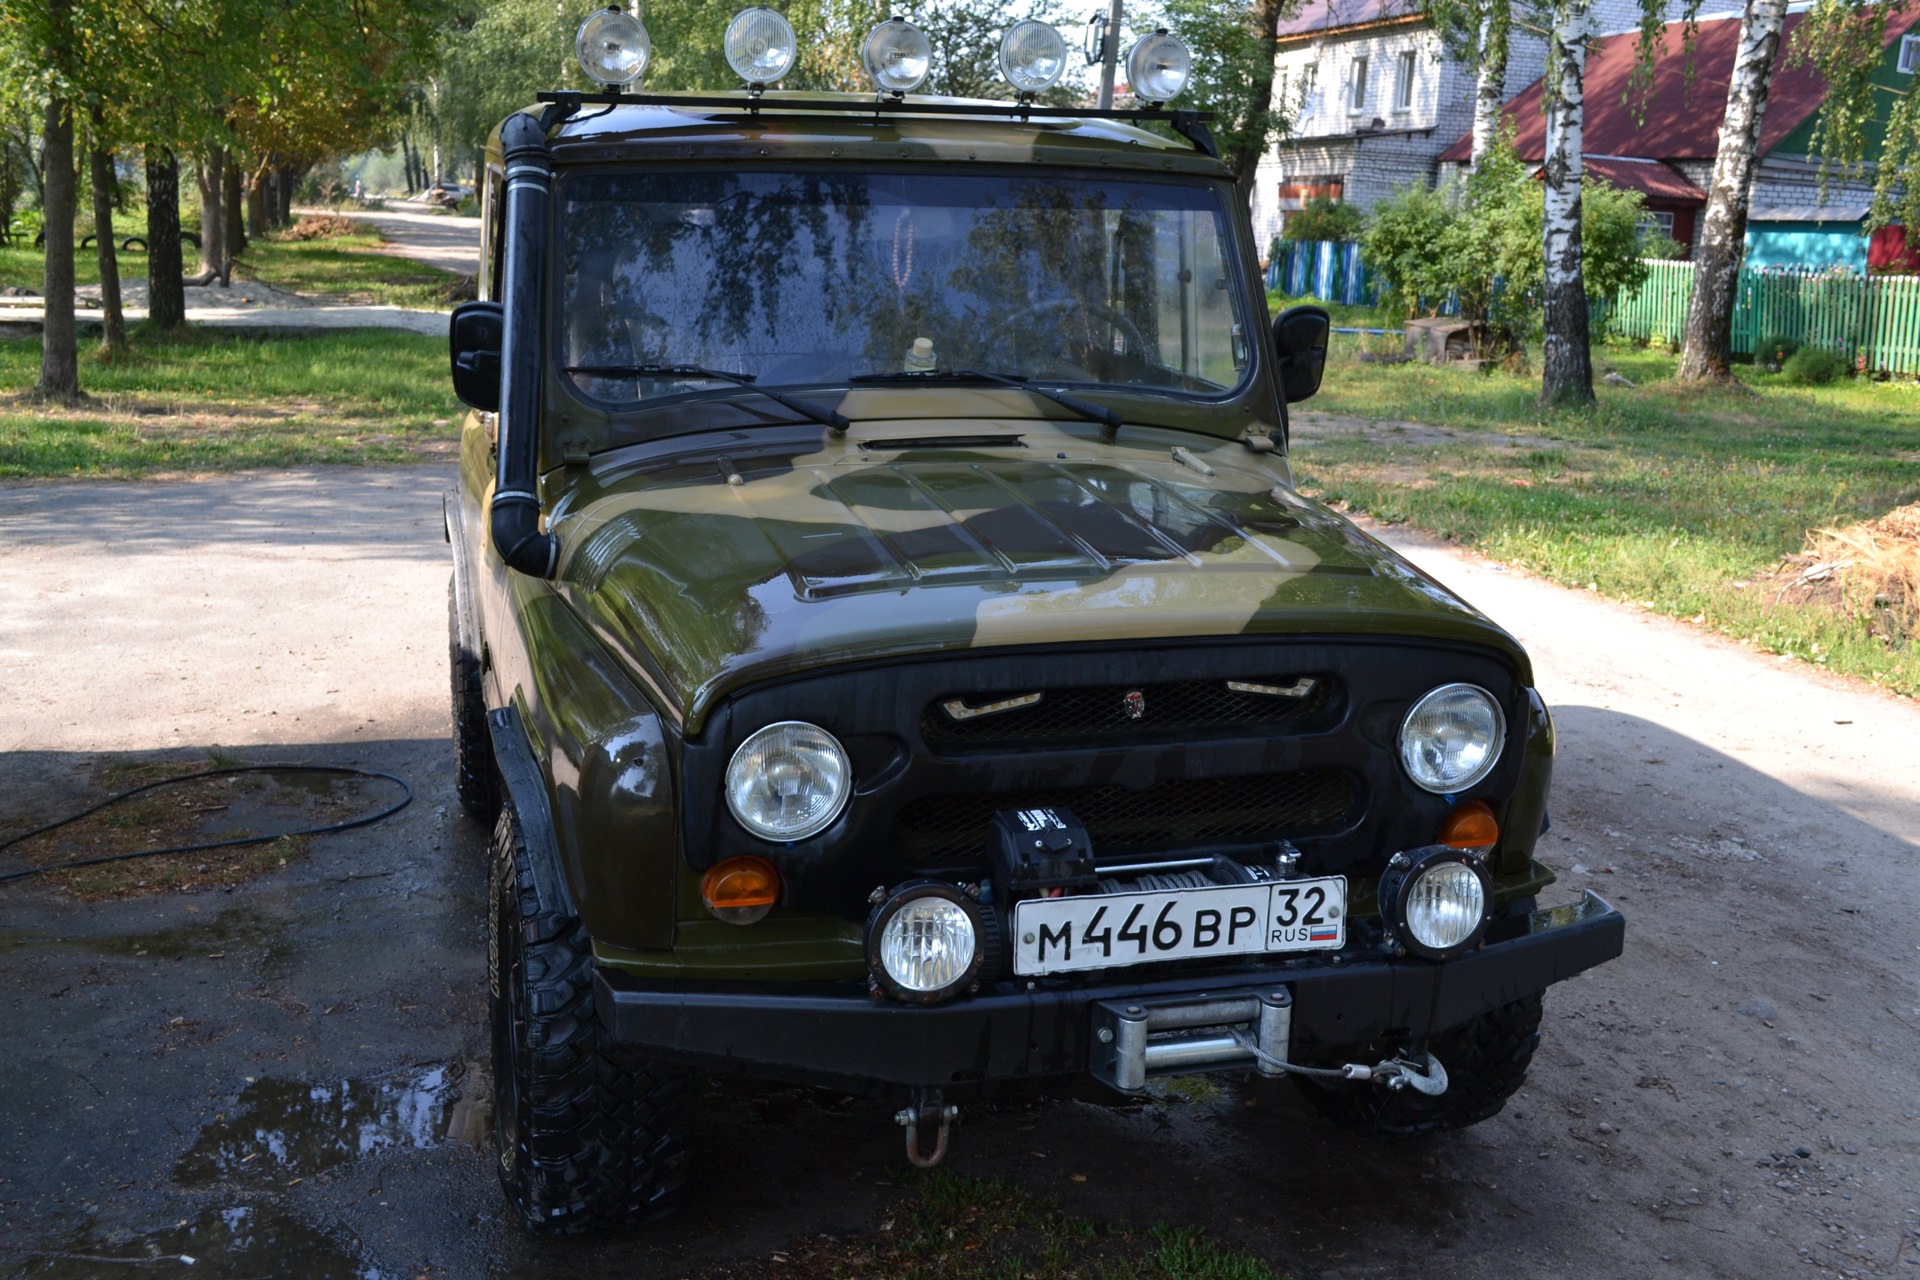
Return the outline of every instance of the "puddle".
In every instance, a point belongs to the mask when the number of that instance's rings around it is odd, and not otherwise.
[[[364,1079],[318,1082],[264,1078],[244,1088],[233,1111],[205,1127],[191,1149],[176,1163],[174,1177],[189,1186],[234,1181],[283,1183],[294,1178],[305,1178],[382,1151],[433,1147],[441,1141],[457,1078],[454,1069],[436,1065]]]
[[[263,1276],[299,1277],[303,1280],[389,1280],[389,1274],[363,1262],[355,1250],[298,1219],[267,1206],[210,1207],[196,1219],[142,1234],[104,1233],[91,1226],[48,1250],[24,1253],[24,1266],[7,1274],[35,1280],[97,1280],[106,1275],[152,1277],[190,1276],[197,1280],[238,1280]]]

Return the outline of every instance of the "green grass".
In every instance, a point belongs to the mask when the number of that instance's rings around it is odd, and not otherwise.
[[[1766,577],[1783,555],[1800,551],[1809,530],[1849,525],[1920,498],[1920,384],[1849,380],[1826,387],[1792,387],[1778,376],[1740,369],[1741,391],[1697,390],[1672,383],[1673,357],[1624,347],[1596,350],[1596,373],[1612,367],[1638,386],[1600,386],[1592,409],[1544,412],[1537,406],[1538,377],[1360,363],[1352,343],[1341,342],[1312,410],[1374,422],[1363,434],[1302,441],[1293,459],[1303,488],[1392,522],[1404,520],[1567,585],[1586,587],[1660,612],[1701,622],[1761,647],[1869,679],[1909,696],[1920,695],[1920,652],[1876,617],[1870,602],[1805,605],[1779,600],[1783,583]],[[1430,424],[1453,432],[1442,438],[1393,424]]]
[[[383,241],[377,233],[366,230],[353,235],[305,242],[269,240],[253,242],[237,261],[236,277],[257,281],[288,291],[324,296],[334,301],[427,308],[448,306],[445,290],[456,278],[436,268],[375,252]]]
[[[323,297],[330,301],[432,308],[450,305],[444,290],[457,278],[436,268],[377,252],[383,238],[369,228],[352,235],[312,241],[266,240],[252,242],[236,261],[235,282],[253,280],[289,291]],[[44,284],[44,252],[28,243],[0,246],[0,288],[24,288],[40,294]],[[77,285],[99,284],[97,251],[91,245],[74,253]],[[119,251],[121,278],[144,278],[148,269],[145,251]],[[145,236],[143,219],[116,218],[116,237]],[[182,250],[190,274],[197,264],[197,250],[186,244]]]
[[[1284,1276],[1256,1258],[1228,1250],[1200,1231],[1166,1226],[1107,1225],[1066,1212],[1057,1204],[1002,1181],[934,1174],[918,1179],[908,1197],[890,1210],[878,1231],[851,1237],[810,1236],[766,1260],[730,1264],[700,1273],[704,1280],[744,1280],[749,1277],[807,1280],[866,1276],[896,1280],[1282,1280]]]
[[[1276,290],[1269,290],[1266,295],[1270,314],[1277,317],[1281,311],[1296,305],[1315,305],[1328,310],[1334,327],[1367,328],[1380,329],[1401,327],[1399,321],[1390,319],[1374,308],[1366,306],[1351,306],[1323,301],[1311,296],[1293,297]]]
[[[269,338],[207,331],[172,339],[137,333],[129,360],[108,364],[93,350],[82,355],[81,384],[96,403],[69,411],[0,404],[0,477],[128,477],[163,472],[192,472],[324,463],[393,463],[450,456],[459,412],[447,380],[444,339],[384,330],[355,330]],[[39,339],[0,341],[0,388],[18,391],[31,387],[38,375]]]

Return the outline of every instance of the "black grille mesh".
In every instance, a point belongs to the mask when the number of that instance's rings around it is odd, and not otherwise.
[[[1056,806],[1069,808],[1088,828],[1096,855],[1176,847],[1211,841],[1248,841],[1296,837],[1336,825],[1351,809],[1355,782],[1346,772],[1329,770],[1282,775],[1168,781],[1139,792],[1112,785],[1048,791],[928,796],[907,804],[896,817],[892,835],[896,852],[906,860],[923,863],[984,859],[986,827],[996,810]]]
[[[955,721],[943,708],[945,696],[924,709],[920,729],[929,746],[983,748],[997,746],[1058,745],[1069,741],[1103,742],[1171,731],[1188,733],[1230,728],[1278,729],[1312,722],[1331,700],[1332,680],[1316,674],[1313,690],[1297,699],[1231,691],[1223,679],[1125,685],[1043,689],[1043,700],[1031,706],[999,712],[973,720]],[[976,706],[1034,690],[1014,690],[999,694],[969,695],[964,701]],[[1300,676],[1252,677],[1251,682],[1284,687],[1292,686]],[[1139,692],[1145,713],[1137,720],[1128,715],[1128,694]]]

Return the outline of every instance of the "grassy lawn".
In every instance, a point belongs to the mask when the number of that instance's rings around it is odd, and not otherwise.
[[[428,308],[449,306],[447,288],[457,278],[436,268],[375,252],[383,239],[370,229],[359,229],[355,234],[311,241],[255,241],[237,260],[235,277],[258,281],[284,290],[327,297],[330,301]]]
[[[81,385],[97,402],[71,411],[0,403],[0,477],[127,477],[163,472],[194,472],[321,463],[393,463],[451,456],[459,411],[448,382],[444,339],[384,330],[357,330],[271,338],[205,331],[174,339],[137,335],[129,361],[107,365],[90,351],[82,356]],[[37,378],[41,348],[37,339],[0,341],[0,388],[25,389]]]
[[[277,240],[254,241],[236,261],[235,280],[252,280],[293,292],[325,297],[334,302],[432,308],[450,306],[447,288],[457,278],[434,267],[378,253],[383,238],[370,228],[358,225],[354,234],[309,241]],[[15,287],[39,293],[44,285],[44,252],[28,243],[0,246],[0,289]],[[75,251],[76,283],[95,286],[99,280],[97,251],[91,246]],[[122,278],[144,278],[148,269],[145,251],[121,251],[118,255]],[[143,219],[116,219],[116,237],[145,236]],[[186,244],[182,252],[190,274],[198,262],[197,250]]]
[[[842,1280],[851,1276],[883,1280],[1284,1280],[1283,1275],[1255,1258],[1228,1251],[1198,1231],[1168,1227],[1108,1226],[1066,1213],[1056,1206],[1002,1182],[936,1174],[917,1179],[909,1197],[894,1208],[877,1232],[848,1237],[809,1236],[770,1258],[710,1268],[697,1274],[701,1280]]]
[[[1761,647],[1869,679],[1908,696],[1920,696],[1920,652],[1875,600],[1834,588],[1821,604],[1789,586],[1793,574],[1774,575],[1784,556],[1801,551],[1810,531],[1851,525],[1920,499],[1920,384],[1851,380],[1825,387],[1791,387],[1778,376],[1740,370],[1744,393],[1692,391],[1669,380],[1676,361],[1665,353],[1621,347],[1596,350],[1596,373],[1613,368],[1637,386],[1598,386],[1599,404],[1591,410],[1544,413],[1537,406],[1538,377],[1362,363],[1351,340],[1337,340],[1334,358],[1294,455],[1298,478],[1308,491],[1390,522],[1409,522],[1551,579],[1710,626]]]
[[[1311,296],[1292,297],[1276,290],[1269,290],[1266,295],[1270,314],[1277,317],[1281,312],[1295,305],[1310,305],[1319,306],[1329,311],[1334,327],[1373,329],[1399,328],[1401,321],[1387,317],[1373,307],[1330,303]]]

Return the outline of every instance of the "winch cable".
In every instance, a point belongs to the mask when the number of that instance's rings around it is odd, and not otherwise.
[[[1286,1062],[1260,1048],[1247,1033],[1234,1031],[1233,1038],[1263,1064],[1277,1070],[1308,1077],[1360,1081],[1375,1081],[1396,1089],[1412,1086],[1416,1092],[1436,1096],[1447,1091],[1448,1079],[1444,1067],[1431,1053],[1426,1054],[1425,1070],[1416,1069],[1421,1065],[1402,1059],[1389,1059],[1371,1067],[1363,1063],[1353,1063],[1335,1068],[1308,1067]]]
[[[339,823],[265,835],[242,837],[196,844],[147,849],[60,862],[0,875],[0,884],[52,872],[128,860],[263,844],[287,838],[330,834],[370,825],[398,813],[414,799],[413,787],[403,778],[382,770],[339,765],[288,764],[260,764],[209,769],[160,780],[117,793],[81,811],[0,842],[0,853],[35,837],[69,825],[128,798],[159,788],[203,778],[253,773],[299,773],[372,778],[397,784],[403,793],[398,801],[375,813]]]

